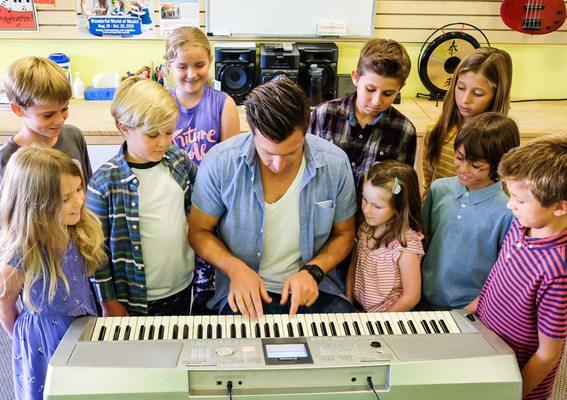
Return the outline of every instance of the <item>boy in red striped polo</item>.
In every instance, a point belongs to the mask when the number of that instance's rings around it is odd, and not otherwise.
[[[550,395],[558,368],[567,332],[567,134],[547,136],[510,151],[502,158],[498,172],[507,185],[510,195],[508,206],[513,212],[515,219],[505,239],[496,262],[478,298],[466,308],[477,312],[481,320],[498,334],[514,349],[521,370],[523,381],[523,395],[525,399],[547,399]]]

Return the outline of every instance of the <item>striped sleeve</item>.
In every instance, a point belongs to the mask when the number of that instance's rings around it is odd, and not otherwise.
[[[567,276],[562,276],[546,282],[540,286],[539,294],[540,301],[537,313],[538,315],[538,330],[547,336],[556,339],[565,339],[567,336]]]

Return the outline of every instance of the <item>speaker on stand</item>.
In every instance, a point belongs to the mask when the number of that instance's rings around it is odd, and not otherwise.
[[[333,43],[297,43],[297,47],[299,51],[300,59],[298,81],[299,85],[308,93],[309,79],[308,71],[311,64],[315,64],[323,70],[322,83],[322,98],[324,102],[338,97],[338,77],[337,73],[338,53],[338,47]]]
[[[215,79],[221,84],[221,90],[225,92],[233,98],[237,104],[241,104],[245,99],[255,85],[256,69],[256,48],[255,43],[246,43],[224,44],[218,44],[214,45],[215,59]]]
[[[486,36],[481,30],[470,24],[458,22],[445,25],[435,30],[426,40],[422,45],[418,59],[418,71],[420,79],[423,84],[430,92],[426,94],[422,93],[417,93],[417,97],[424,97],[433,100],[442,100],[450,85],[453,74],[460,62],[480,47],[479,41],[470,34],[463,32],[465,26],[470,27],[479,32],[490,47],[490,44]],[[460,26],[460,30],[451,30],[447,28]],[[441,31],[442,34],[432,40],[430,39]]]

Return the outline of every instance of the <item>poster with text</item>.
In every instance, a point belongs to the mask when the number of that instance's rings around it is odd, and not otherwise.
[[[77,22],[78,36],[82,38],[110,37],[117,38],[155,39],[155,25],[153,19],[153,0],[76,0]]]
[[[32,0],[0,0],[0,31],[38,31],[38,21],[35,6]]]
[[[161,36],[164,37],[168,36],[171,31],[180,26],[194,26],[199,27],[199,0],[159,0],[160,14],[160,26]]]

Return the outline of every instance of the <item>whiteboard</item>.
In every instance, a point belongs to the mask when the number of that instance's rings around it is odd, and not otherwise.
[[[373,36],[375,13],[374,7],[376,0],[207,0],[207,18],[206,27],[208,35],[217,36],[258,37],[264,36],[275,37],[317,37],[317,27],[319,23],[346,23],[346,37],[361,37],[365,38]]]

